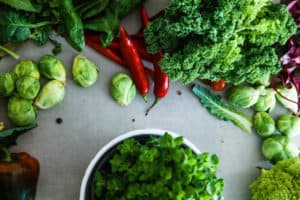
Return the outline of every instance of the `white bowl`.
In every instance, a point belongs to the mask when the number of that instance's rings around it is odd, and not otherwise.
[[[174,137],[176,137],[181,136],[171,131],[156,129],[139,129],[141,130],[136,130],[125,133],[117,137],[111,141],[99,150],[94,157],[87,168],[83,177],[80,190],[80,195],[79,200],[86,200],[86,191],[89,179],[92,174],[93,170],[96,166],[97,163],[102,157],[107,152],[113,147],[124,140],[132,137],[144,135],[156,135],[160,136],[167,132]],[[182,142],[194,152],[198,154],[200,153],[200,151],[196,146],[186,139],[184,137],[184,142]]]

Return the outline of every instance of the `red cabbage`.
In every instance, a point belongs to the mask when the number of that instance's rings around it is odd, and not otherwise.
[[[298,102],[300,102],[300,95],[299,97],[300,91],[300,83],[299,76],[296,74],[299,74],[300,70],[300,38],[298,34],[295,34],[290,37],[286,44],[287,52],[281,57],[280,61],[282,66],[282,69],[278,76],[285,87],[289,88],[291,87],[291,83],[294,84],[298,92]],[[287,2],[287,9],[289,10],[295,21],[298,26],[298,32],[300,29],[300,0],[295,0]]]

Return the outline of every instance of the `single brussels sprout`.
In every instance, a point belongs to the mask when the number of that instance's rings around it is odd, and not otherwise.
[[[4,130],[5,128],[4,122],[0,121],[0,131]]]
[[[272,111],[275,107],[276,103],[275,92],[273,89],[269,88],[267,89],[265,89],[265,91],[259,97],[256,103],[254,104],[253,109],[256,111],[262,112],[264,111],[268,112]]]
[[[259,135],[263,137],[267,137],[273,135],[275,131],[275,122],[269,114],[265,112],[259,112],[255,114],[253,122],[254,127],[258,134]]]
[[[73,78],[76,83],[82,87],[88,87],[96,83],[96,80],[97,82],[99,72],[96,65],[92,62],[82,55],[77,55],[74,59],[72,70],[72,72]]]
[[[39,68],[40,72],[44,77],[52,80],[52,79],[60,81],[65,84],[66,80],[66,70],[63,64],[59,59],[54,56],[50,55],[46,55],[42,57],[39,62]]]
[[[299,150],[295,144],[291,142],[289,138],[285,136],[280,135],[276,135],[266,139],[263,143],[262,150],[262,152],[265,158],[269,160],[273,163],[275,163],[281,160],[290,159],[288,158],[298,157],[299,153]]]
[[[18,78],[22,77],[23,76],[30,76],[34,78],[39,79],[40,77],[40,75],[37,64],[34,61],[30,60],[24,60],[20,62],[14,67],[13,72],[16,76]]]
[[[290,137],[291,137],[295,136],[300,135],[300,118],[296,116],[287,114],[283,115],[281,115],[277,121],[277,127],[280,132],[284,135]]]
[[[36,120],[37,114],[36,110],[32,104],[32,102],[31,101],[16,97],[12,97],[9,99],[8,108],[8,117],[11,121],[14,124],[18,126],[25,126],[31,124]]]
[[[14,76],[10,73],[6,73],[4,74],[0,74],[0,96],[11,96],[13,94],[15,87],[15,83]]]
[[[127,74],[123,73],[118,73],[112,78],[110,90],[111,94],[115,101],[121,105],[126,106],[130,104],[132,102],[136,95],[136,88],[134,83],[130,77]]]
[[[57,80],[54,80],[50,81],[42,88],[35,101],[34,105],[39,108],[42,109],[48,109],[57,105],[63,101],[65,94],[65,89],[64,84]]]
[[[37,95],[40,89],[40,84],[39,80],[30,76],[24,76],[20,78],[16,81],[16,89],[18,96],[28,100],[33,100]]]
[[[291,83],[292,87],[290,89],[286,88],[282,85],[277,86],[277,90],[279,93],[280,94],[276,93],[276,97],[277,99],[281,104],[283,106],[288,109],[294,113],[297,113],[298,111],[298,93],[296,87],[292,84]],[[284,98],[282,96],[286,97]],[[290,102],[292,101],[295,101],[293,102]]]
[[[259,97],[259,91],[252,87],[248,86],[237,86],[230,91],[228,98],[229,102],[232,103],[232,104],[242,108],[248,108],[255,104],[257,101]]]

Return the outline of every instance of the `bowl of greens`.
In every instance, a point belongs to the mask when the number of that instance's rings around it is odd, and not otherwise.
[[[80,200],[107,200],[118,199],[122,200],[131,199],[183,199],[211,199],[218,200],[223,199],[222,194],[224,186],[223,180],[217,176],[218,163],[219,161],[216,155],[208,153],[200,153],[200,151],[196,146],[186,139],[172,132],[168,131],[153,129],[145,129],[128,132],[114,139],[99,150],[87,168],[81,184],[80,195]]]

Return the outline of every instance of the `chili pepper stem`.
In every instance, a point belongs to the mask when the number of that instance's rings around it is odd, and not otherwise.
[[[144,99],[145,103],[147,103],[148,97],[147,93],[146,95],[142,95],[143,99]]]
[[[3,162],[10,162],[12,161],[11,154],[9,150],[10,149],[8,149],[4,147],[0,147],[0,153],[2,153],[1,158],[0,156],[0,161]]]
[[[161,98],[155,98],[154,102],[152,104],[146,111],[145,115],[147,116],[149,114],[150,110],[151,110],[160,102]]]

